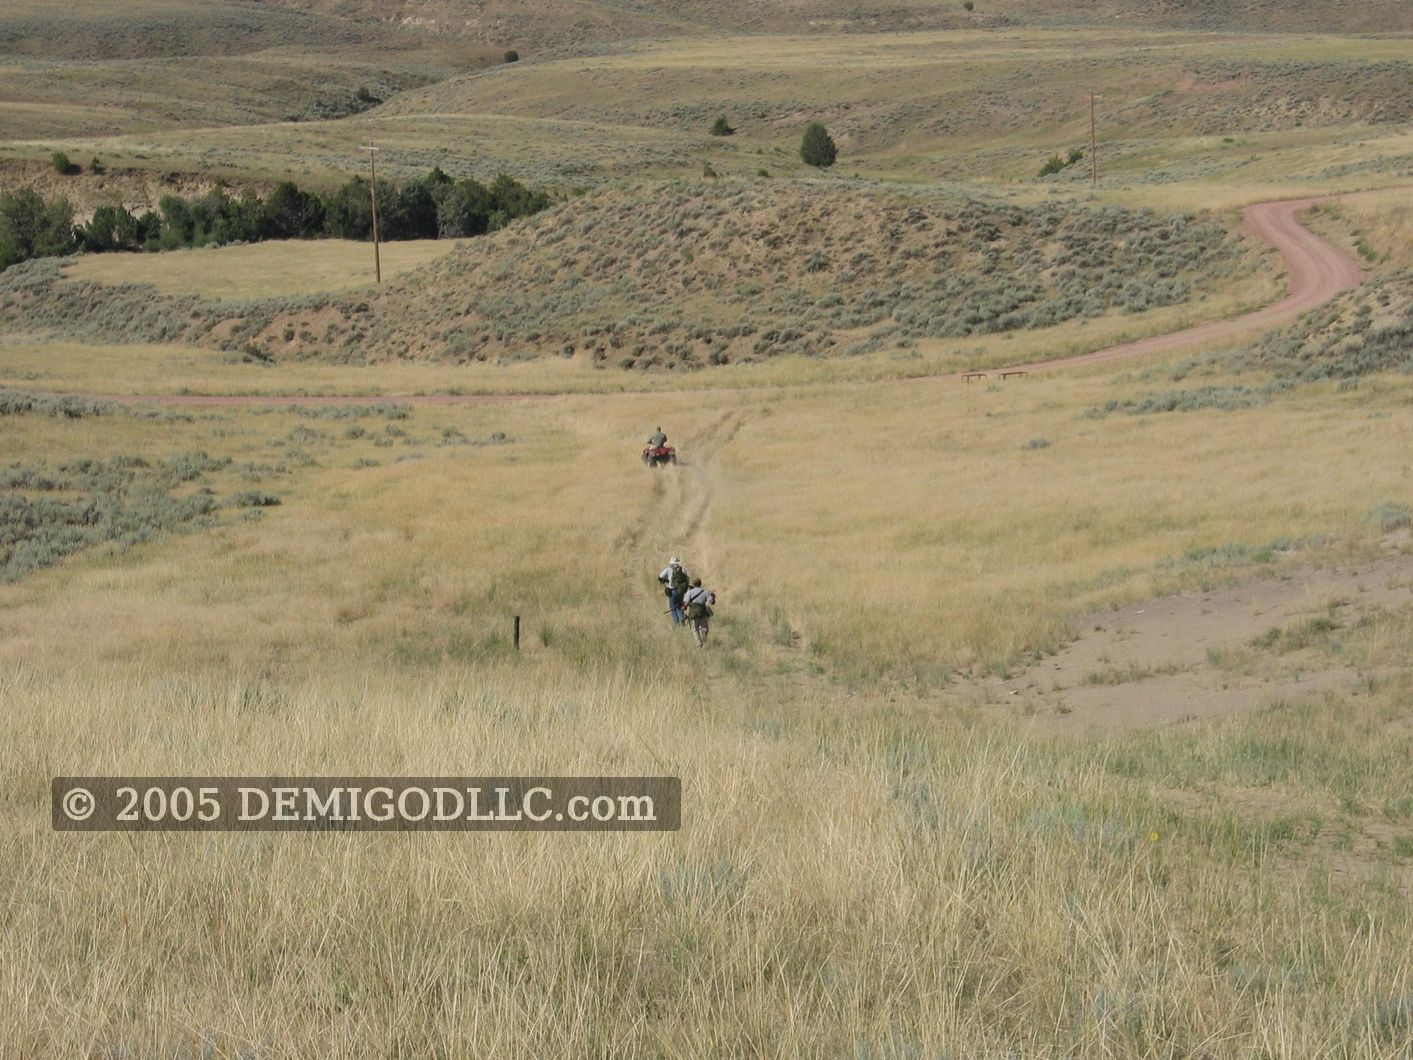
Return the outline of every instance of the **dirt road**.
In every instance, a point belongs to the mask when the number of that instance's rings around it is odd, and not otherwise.
[[[1242,229],[1249,235],[1269,243],[1281,253],[1288,275],[1288,295],[1279,302],[1243,316],[1206,323],[1192,328],[1069,357],[989,370],[1030,372],[1103,362],[1172,351],[1256,333],[1287,321],[1362,283],[1367,275],[1354,260],[1307,229],[1299,220],[1303,213],[1322,199],[1311,198],[1258,203],[1245,208]],[[327,395],[201,395],[197,394],[145,395],[98,394],[77,396],[122,403],[152,403],[168,406],[234,406],[367,405],[391,402],[419,405],[456,405],[523,401],[552,396],[545,394],[396,394],[349,396]]]
[[[1282,255],[1288,278],[1288,295],[1281,301],[1240,317],[1210,322],[1178,332],[1143,339],[1076,356],[1017,366],[1006,371],[1038,371],[1175,351],[1194,346],[1250,335],[1282,324],[1361,284],[1367,275],[1358,263],[1313,233],[1300,222],[1301,215],[1322,199],[1313,198],[1259,203],[1245,208],[1242,231],[1274,246]]]

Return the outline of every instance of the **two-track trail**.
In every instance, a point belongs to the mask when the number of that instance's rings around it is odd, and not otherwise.
[[[678,445],[680,462],[662,468],[643,468],[643,474],[652,476],[651,496],[646,506],[617,537],[612,546],[623,559],[625,576],[634,594],[643,594],[671,555],[680,555],[690,573],[712,570],[712,541],[707,529],[716,491],[716,459],[746,422],[738,411],[718,414],[704,426],[688,434]]]

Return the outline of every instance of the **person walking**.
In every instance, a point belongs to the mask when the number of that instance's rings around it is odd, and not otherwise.
[[[704,588],[700,577],[691,579],[691,585],[683,597],[684,614],[699,648],[704,647],[709,633],[709,620],[714,614],[712,606],[716,601],[715,593]]]
[[[667,566],[660,572],[658,579],[663,586],[670,605],[670,612],[674,625],[679,625],[684,621],[683,598],[690,585],[690,580],[678,556],[672,556]]]

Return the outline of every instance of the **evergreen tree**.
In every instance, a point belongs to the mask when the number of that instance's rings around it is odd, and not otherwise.
[[[800,151],[801,157],[806,164],[820,168],[825,168],[834,164],[837,157],[837,147],[822,123],[814,122],[807,127],[802,140]]]

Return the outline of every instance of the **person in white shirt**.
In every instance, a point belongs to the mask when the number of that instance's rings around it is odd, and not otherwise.
[[[667,566],[660,572],[658,579],[663,585],[670,604],[670,611],[674,624],[681,624],[684,619],[682,603],[684,595],[690,584],[689,578],[678,556],[672,556]]]

